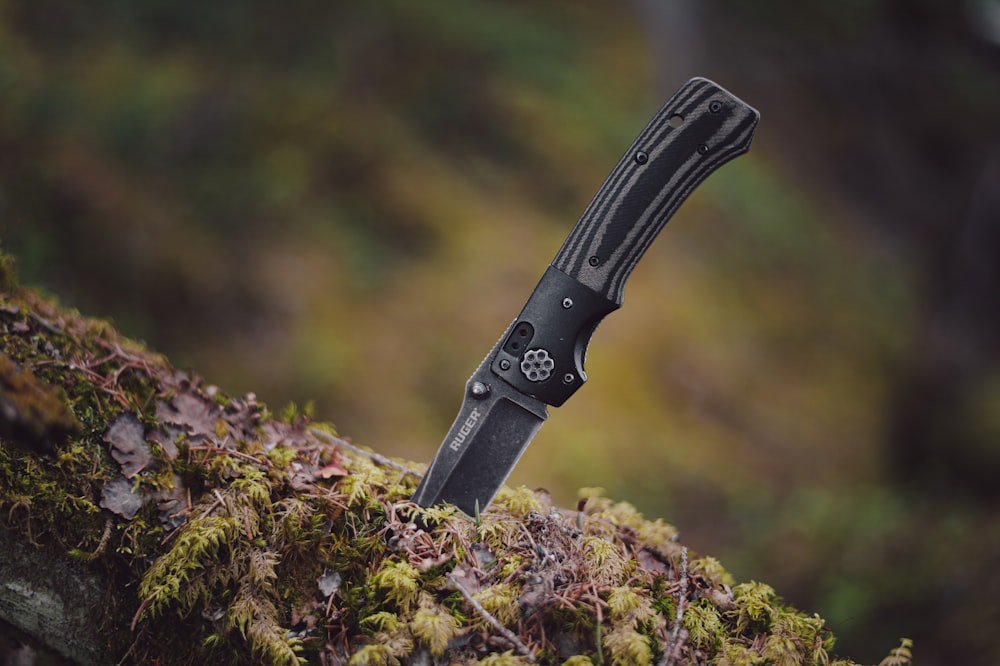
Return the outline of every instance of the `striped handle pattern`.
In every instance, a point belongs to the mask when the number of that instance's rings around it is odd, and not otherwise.
[[[713,82],[703,78],[694,78],[679,89],[650,121],[612,171],[567,238],[551,265],[617,304],[621,305],[625,282],[649,246],[678,207],[701,182],[724,163],[748,151],[759,119],[757,111]]]

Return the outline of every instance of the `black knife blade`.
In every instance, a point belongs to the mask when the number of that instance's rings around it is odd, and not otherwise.
[[[622,157],[582,215],[519,314],[466,384],[465,397],[458,415],[411,500],[424,508],[447,502],[470,514],[486,509],[547,417],[547,405],[561,406],[586,380],[583,364],[590,339],[600,320],[621,306],[625,282],[642,256],[671,216],[697,185],[723,164],[749,150],[760,113],[713,82],[696,77],[682,86],[660,109]]]

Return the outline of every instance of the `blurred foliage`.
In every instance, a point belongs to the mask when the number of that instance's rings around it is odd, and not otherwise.
[[[465,379],[519,308],[607,171],[659,104],[689,75],[712,75],[765,115],[752,153],[716,173],[687,203],[635,271],[622,308],[597,329],[587,364],[592,381],[550,419],[511,480],[550,489],[560,504],[572,505],[577,487],[597,485],[679,525],[688,542],[722,558],[741,579],[766,579],[791,601],[828,617],[847,654],[874,661],[902,636],[913,636],[921,663],[994,663],[1000,524],[989,488],[1000,465],[1000,367],[995,318],[980,319],[997,301],[994,240],[965,242],[986,256],[986,269],[957,250],[992,155],[999,165],[997,56],[971,34],[960,10],[919,1],[827,4],[720,2],[558,2],[316,3],[111,1],[86,6],[64,0],[0,3],[0,239],[20,260],[22,275],[90,314],[113,317],[120,327],[234,392],[254,391],[272,405],[315,399],[317,413],[354,438],[387,453],[429,460],[455,414]]]

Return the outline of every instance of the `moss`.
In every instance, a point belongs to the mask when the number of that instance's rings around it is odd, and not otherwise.
[[[503,487],[497,494],[495,499],[495,503],[506,509],[506,513],[511,517],[518,519],[523,519],[529,516],[533,512],[541,512],[542,506],[533,492],[524,487],[514,488]]]
[[[399,666],[404,658],[412,651],[412,641],[403,628],[390,632],[381,632],[375,635],[373,642],[358,649],[349,661],[350,666]]]
[[[637,631],[626,627],[620,627],[612,630],[605,635],[603,639],[604,648],[610,655],[610,663],[614,666],[644,666],[651,663],[652,657],[650,642],[648,638]]]
[[[612,625],[627,626],[635,628],[651,620],[654,615],[651,600],[634,588],[627,586],[612,587],[608,594],[607,603]]]
[[[594,662],[589,657],[582,655],[574,655],[565,660],[562,664],[562,666],[592,666]]]
[[[420,587],[419,574],[407,561],[386,562],[381,569],[373,578],[374,587],[384,593],[386,599],[394,604],[402,611],[408,611],[416,601]]]
[[[431,595],[424,593],[410,624],[410,629],[417,640],[428,648],[430,655],[437,657],[442,656],[448,644],[457,634],[461,626],[461,622],[435,601]]]
[[[546,496],[524,488],[503,488],[492,505],[471,521],[447,506],[417,512],[407,501],[419,479],[405,468],[340,442],[332,425],[311,423],[310,409],[287,408],[278,420],[252,396],[232,397],[171,366],[165,359],[120,336],[105,322],[86,319],[11,284],[0,261],[1,382],[33,395],[30,421],[44,424],[29,441],[47,441],[48,446],[14,446],[10,433],[0,432],[0,529],[101,573],[118,595],[97,624],[106,635],[110,663],[126,658],[139,663],[304,663],[398,664],[427,657],[446,663],[522,664],[530,653],[539,664],[652,663],[671,649],[675,664],[831,664],[833,639],[820,618],[788,607],[769,586],[754,582],[737,585],[715,558],[683,556],[676,529],[663,520],[647,520],[632,505],[607,498],[600,489],[584,489],[578,512],[559,509]],[[134,415],[142,434],[120,446],[148,449],[150,463],[126,479],[104,435],[125,412]],[[112,485],[139,508],[129,517],[107,493]],[[910,644],[902,644],[883,665],[908,664]],[[426,531],[407,521],[411,512],[437,527]]]
[[[879,666],[909,666],[912,662],[912,655],[911,651],[913,646],[913,640],[906,638],[902,638],[900,642],[900,646],[892,650],[889,655],[880,662]]]
[[[682,623],[688,632],[690,642],[698,648],[705,650],[713,655],[726,634],[721,615],[708,599],[702,599],[689,606],[683,616]]]
[[[734,579],[724,568],[719,560],[710,556],[704,556],[693,561],[690,568],[693,574],[698,575],[715,584],[721,586],[723,585],[730,586],[734,585]]]
[[[476,539],[485,544],[492,552],[499,553],[509,550],[508,546],[517,539],[518,523],[506,520],[500,520],[495,512],[483,517],[476,528]]]
[[[733,588],[733,596],[736,609],[729,615],[735,619],[735,630],[741,634],[750,631],[760,631],[769,627],[772,620],[778,612],[775,602],[775,593],[772,587],[757,581],[738,585]]]
[[[54,541],[68,551],[79,552],[98,548],[105,522],[88,488],[87,477],[92,464],[83,456],[66,455],[55,461],[45,457],[35,457],[25,454],[17,449],[0,446],[0,527],[19,531],[31,545],[40,546],[45,542]]]
[[[582,541],[585,560],[595,583],[602,585],[614,585],[620,583],[626,574],[626,561],[618,549],[618,544],[610,540],[597,536],[585,536]]]
[[[501,653],[488,655],[476,662],[483,666],[528,666],[531,662],[527,659],[518,655],[514,655],[512,651],[509,651]]]
[[[50,452],[70,435],[81,432],[82,426],[67,405],[66,398],[62,391],[37,378],[30,370],[23,369],[4,353],[0,354],[0,432],[11,440],[26,448],[37,448]]]
[[[473,596],[483,607],[489,613],[504,626],[514,626],[520,617],[520,610],[518,602],[519,592],[509,584],[503,582],[486,587]]]

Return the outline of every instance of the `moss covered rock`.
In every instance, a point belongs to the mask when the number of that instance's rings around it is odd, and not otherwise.
[[[452,664],[851,664],[831,657],[834,639],[821,618],[791,608],[765,583],[735,583],[715,558],[690,555],[669,523],[644,518],[633,507],[585,489],[575,509],[556,507],[543,492],[504,488],[488,511],[471,518],[444,507],[423,511],[408,503],[423,467],[361,450],[294,406],[276,416],[252,395],[233,397],[116,333],[111,326],[57,306],[15,283],[6,259],[0,299],[0,415],[0,545],[5,551],[0,617],[52,649],[81,663]],[[907,664],[909,646],[905,643],[890,658]]]

